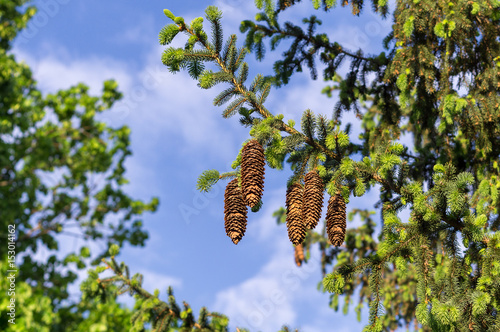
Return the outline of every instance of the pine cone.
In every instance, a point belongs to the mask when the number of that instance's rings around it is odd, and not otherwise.
[[[303,218],[302,204],[303,200],[303,188],[301,184],[295,183],[288,188],[286,196],[286,207],[287,211],[286,218],[286,223],[288,231],[288,235],[290,240],[294,245],[298,245],[302,243],[305,237],[306,233],[306,227]]]
[[[330,197],[328,204],[326,219],[326,224],[328,237],[332,245],[339,247],[344,242],[346,230],[346,206],[345,202],[343,198],[339,193],[337,195]]]
[[[304,261],[304,253],[303,246],[304,245],[300,244],[296,246],[295,247],[295,253],[294,258],[295,256],[295,262],[298,267],[300,267],[301,266],[303,261]]]
[[[322,209],[323,205],[323,196],[324,188],[323,183],[321,178],[316,171],[309,171],[305,176],[304,196],[303,205],[304,216],[307,229],[314,229],[318,223],[321,216]]]
[[[244,202],[240,187],[238,185],[238,179],[234,179],[227,184],[224,197],[224,217],[226,234],[230,237],[234,244],[237,244],[243,237],[246,229],[247,217],[247,208]]]
[[[279,10],[283,10],[290,6],[294,3],[294,0],[280,0],[279,3]]]
[[[245,202],[245,204],[252,208],[257,204],[262,197],[264,186],[265,159],[264,154],[264,149],[257,140],[252,140],[244,146],[242,153],[241,170],[241,181],[242,191]]]

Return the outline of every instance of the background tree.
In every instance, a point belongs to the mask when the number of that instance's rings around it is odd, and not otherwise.
[[[143,246],[148,235],[139,216],[147,211],[155,212],[159,201],[156,197],[147,203],[129,197],[121,188],[128,182],[124,176],[124,162],[130,153],[129,127],[112,128],[97,119],[98,114],[110,109],[122,96],[115,81],[106,81],[100,96],[91,96],[85,83],[51,94],[43,94],[38,88],[30,69],[26,64],[18,62],[10,52],[12,42],[36,11],[26,0],[0,0],[0,223],[2,242],[0,267],[3,277],[13,261],[8,254],[8,225],[15,226],[17,297],[17,325],[9,325],[6,314],[9,297],[5,291],[8,282],[2,278],[0,301],[0,330],[61,331],[88,331],[88,326],[102,330],[126,330],[130,324],[130,310],[123,309],[111,298],[106,305],[94,301],[78,303],[68,297],[68,286],[75,282],[77,277],[74,271],[87,267],[88,263],[98,264],[112,244],[122,246],[128,243],[134,246]],[[87,245],[61,256],[61,241],[65,236],[74,236],[87,240]],[[35,258],[43,248],[51,253],[46,262]]]
[[[500,54],[498,1],[397,1],[393,16],[393,29],[383,42],[387,52],[366,56],[362,50],[350,51],[324,34],[316,32],[321,23],[314,15],[303,20],[305,29],[291,22],[279,23],[279,14],[300,1],[264,1],[255,2],[264,11],[256,16],[256,21],[242,21],[241,31],[246,33],[245,48],[237,48],[236,35],[231,35],[224,44],[221,25],[222,14],[216,7],[207,7],[206,16],[211,26],[211,37],[204,31],[203,18],[196,18],[189,24],[166,9],[164,14],[174,22],[160,32],[160,43],[167,45],[181,32],[189,37],[185,48],[166,48],[161,61],[174,73],[185,68],[204,90],[225,82],[226,88],[214,100],[214,105],[228,104],[222,116],[229,117],[239,113],[243,125],[251,127],[249,134],[264,147],[267,165],[280,170],[287,161],[294,173],[289,182],[289,186],[302,183],[306,172],[317,171],[329,196],[341,195],[347,204],[350,196],[362,196],[369,190],[380,190],[380,199],[374,206],[380,209],[382,230],[377,239],[376,226],[369,211],[350,211],[350,215],[359,214],[365,225],[347,231],[344,247],[332,247],[324,231],[308,230],[303,246],[309,251],[312,245],[318,245],[322,253],[323,271],[332,270],[323,280],[324,289],[335,294],[331,298],[333,308],[338,308],[338,294],[343,293],[347,304],[356,290],[360,291],[359,311],[364,301],[370,305],[370,322],[366,329],[372,331],[390,330],[413,323],[424,330],[445,331],[459,330],[494,331],[500,329],[498,269],[500,241],[498,206],[500,137],[499,78]],[[323,78],[338,83],[324,91],[339,90],[339,99],[330,120],[305,110],[300,130],[294,128],[293,120],[285,123],[283,115],[274,115],[263,106],[272,86],[285,86],[294,73],[308,67],[314,80],[318,70],[315,61],[319,58],[322,64]],[[278,43],[289,40],[288,48],[274,65],[275,75],[257,77],[247,85],[248,65],[242,60],[248,50],[254,51],[258,59],[264,59],[266,37],[274,51]],[[232,165],[234,172],[207,171],[199,178],[199,190],[207,190],[221,178],[239,177],[243,167],[240,154]],[[360,145],[349,140],[350,125],[341,123],[342,113],[353,110],[363,128]],[[372,1],[373,10],[388,17],[387,1]],[[361,1],[343,1],[342,6],[350,5],[354,15],[359,15],[365,3]],[[315,8],[328,10],[335,6],[334,1],[312,1]],[[413,136],[413,146],[405,146],[398,141],[404,133]],[[349,63],[349,70],[343,79],[338,76],[338,68],[344,62]],[[405,208],[411,211],[409,220],[401,220],[398,215]],[[205,68],[205,63],[212,64],[215,71]]]
[[[212,27],[210,40],[199,17],[189,24],[167,10],[165,14],[175,22],[160,32],[160,43],[169,44],[180,31],[189,35],[185,49],[166,49],[162,60],[173,72],[186,68],[204,89],[224,82],[230,86],[216,98],[216,106],[231,102],[222,115],[226,117],[239,113],[243,125],[251,127],[250,134],[264,149],[265,160],[271,168],[283,169],[286,160],[293,170],[290,187],[301,187],[307,174],[315,171],[334,202],[330,215],[337,216],[335,225],[342,225],[343,202],[348,204],[350,195],[363,196],[368,189],[380,190],[380,200],[376,205],[382,215],[382,231],[377,239],[377,226],[370,211],[348,210],[350,215],[359,214],[365,225],[347,231],[343,247],[332,247],[325,231],[307,230],[304,241],[296,247],[298,261],[307,260],[312,246],[318,245],[322,253],[324,290],[342,293],[347,304],[356,290],[370,306],[370,324],[366,330],[391,330],[401,325],[414,323],[426,330],[497,330],[499,290],[498,180],[499,131],[498,122],[498,1],[456,2],[397,1],[394,29],[385,42],[388,54],[370,55],[351,51],[315,32],[321,22],[313,17],[304,20],[305,29],[291,23],[279,25],[279,14],[300,1],[281,1],[276,5],[268,0],[256,3],[266,11],[257,15],[256,22],[244,21],[241,29],[247,33],[246,48],[238,49],[235,35],[223,43],[220,12],[214,6],[207,9],[206,16]],[[80,185],[83,198],[86,193],[82,174],[68,162],[69,176],[61,170],[61,186],[44,184],[43,176],[34,187],[37,166],[44,173],[57,169],[66,141],[78,133],[67,128],[86,120],[84,113],[106,109],[119,95],[111,81],[100,98],[90,97],[82,85],[61,95],[45,96],[37,91],[26,67],[17,63],[6,51],[2,58],[5,77],[2,91],[5,119],[20,127],[2,136],[2,144],[24,143],[12,155],[25,157],[5,176],[4,198],[17,195],[16,228],[29,248],[58,244],[54,234],[65,219],[77,218],[63,208],[79,195],[72,191]],[[133,242],[130,231],[121,237],[106,236],[94,230],[88,236],[104,237],[112,257],[90,272],[89,278],[82,286],[84,301],[80,310],[67,310],[59,300],[67,295],[48,289],[54,285],[42,279],[62,273],[50,259],[46,271],[27,264],[21,288],[36,295],[25,300],[28,308],[55,309],[59,314],[66,313],[60,329],[95,324],[75,319],[90,312],[85,308],[100,308],[101,312],[120,310],[113,302],[117,294],[127,290],[138,296],[133,320],[134,328],[141,330],[148,321],[158,330],[223,330],[227,322],[223,316],[202,311],[197,321],[186,303],[181,310],[169,291],[168,303],[142,289],[140,276],[130,277],[125,265],[113,261],[121,240]],[[263,106],[272,86],[284,86],[295,72],[307,66],[315,79],[317,54],[323,64],[323,75],[336,83],[324,93],[339,90],[339,99],[331,120],[306,110],[299,130],[281,115],[274,115]],[[242,61],[246,51],[252,49],[261,60],[265,53],[264,40],[269,37],[273,50],[282,39],[290,39],[290,48],[275,65],[276,75],[257,77],[247,86],[248,66]],[[88,158],[95,154],[107,162],[113,154],[101,145],[99,138],[113,146],[122,141],[109,132],[95,129],[97,145],[89,140],[81,152],[78,142],[68,154],[75,153],[75,160],[92,172],[105,173]],[[15,35],[16,28],[24,25],[30,11],[19,11],[16,6],[25,2],[2,2],[2,38]],[[238,178],[243,188],[250,185],[240,175],[244,157],[239,155],[233,164],[234,172],[207,171],[199,180],[199,189],[205,190],[222,178]],[[111,190],[88,199],[99,201],[92,213],[112,210],[122,196],[115,194],[123,172],[109,179]],[[361,144],[351,142],[349,126],[340,122],[342,113],[350,109],[361,119],[364,131]],[[51,195],[45,216],[33,221],[28,209],[39,196],[31,193],[47,186],[39,195]],[[24,319],[27,329],[51,329],[58,316],[48,314]],[[38,154],[20,137],[37,132],[30,142],[56,152],[44,154],[34,165],[29,162]],[[112,326],[108,315],[90,315],[90,319],[101,319],[101,328],[125,329],[132,325],[123,319]],[[397,142],[401,134],[413,134],[415,151]],[[88,251],[84,249],[65,260],[81,266]],[[336,70],[343,61],[351,64],[348,74],[341,78]],[[374,9],[384,15],[388,14],[387,2],[373,2]],[[364,3],[343,1],[343,5],[351,5],[356,16],[362,9]],[[47,137],[55,137],[65,130],[69,132],[51,148]],[[331,9],[333,1],[312,1],[317,8]],[[411,210],[410,220],[401,220],[398,214],[405,207]],[[73,276],[67,275],[52,279],[67,286]],[[19,176],[23,189],[16,192],[12,175]],[[332,307],[338,307],[339,295],[332,294]],[[309,203],[293,202],[296,212]],[[57,121],[45,117],[45,109],[51,110]],[[214,63],[215,72],[204,67],[206,61]],[[275,213],[279,221],[286,218],[282,210]],[[55,211],[64,219],[57,222],[51,211]],[[22,126],[26,122],[34,125],[30,131]],[[126,318],[130,313],[123,309],[119,315]],[[366,79],[369,73],[376,73],[373,81]],[[99,301],[110,299],[105,309]],[[70,185],[75,175],[80,182]],[[251,208],[258,212],[261,202]],[[107,256],[105,249],[97,257]],[[304,258],[299,252],[305,246]],[[110,271],[111,276],[98,275]],[[95,226],[82,223],[84,228]]]

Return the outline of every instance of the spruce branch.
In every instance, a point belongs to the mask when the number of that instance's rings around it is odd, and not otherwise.
[[[221,77],[225,78],[218,81],[226,81],[230,83],[238,94],[242,96],[239,100],[235,101],[223,112],[224,118],[234,114],[246,103],[259,114],[264,118],[272,117],[272,115],[258,100],[252,92],[259,89],[258,88],[263,81],[263,77],[257,77],[252,85],[252,89],[248,90],[235,76],[233,70],[243,58],[246,50],[242,49],[236,57],[235,52],[235,45],[236,37],[231,37],[226,48],[226,62],[223,58],[215,49],[202,38],[198,38],[198,42],[202,45],[205,51],[201,51],[185,52],[181,50],[170,49],[164,53],[164,58],[163,62],[175,71],[181,70],[180,69],[185,57],[189,58],[198,57],[208,60],[215,60],[221,70]],[[300,134],[305,136],[304,141],[308,144],[333,158],[338,158],[333,152],[323,147],[303,134],[292,128],[283,122],[276,128],[291,135],[296,134]],[[196,32],[182,23],[178,26],[189,34],[193,36],[199,37],[202,32]],[[269,87],[264,86],[260,100],[264,100],[268,93]],[[207,88],[213,86],[213,81],[208,81],[201,86]],[[228,67],[226,63],[228,61],[233,68]],[[210,75],[213,78],[215,74]],[[233,62],[230,58],[234,58]]]
[[[233,97],[238,95],[237,91],[232,87],[229,88],[221,92],[214,100],[214,105],[216,106],[220,106],[224,104],[230,100]]]
[[[135,311],[132,317],[133,331],[142,331],[146,323],[151,323],[153,332],[168,331],[179,328],[187,330],[220,331],[227,331],[228,319],[223,315],[213,312],[208,312],[205,307],[201,308],[198,321],[196,320],[188,303],[183,302],[182,310],[175,298],[171,287],[167,289],[168,301],[159,300],[159,291],[155,290],[154,294],[150,293],[142,287],[142,276],[137,274],[130,278],[127,267],[124,263],[118,264],[112,255],[110,260],[102,259],[103,265],[98,266],[95,270],[88,270],[89,276],[82,284],[83,298],[89,298],[98,297],[105,301],[109,293],[115,294],[114,296],[129,292],[133,295],[136,301]],[[113,275],[100,279],[99,274],[109,270]]]
[[[197,183],[197,189],[201,191],[206,192],[210,191],[212,187],[215,183],[217,183],[220,178],[220,173],[216,170],[205,170],[200,176]]]
[[[341,54],[357,60],[378,64],[376,57],[363,57],[361,52],[354,53],[349,51],[337,43],[330,43],[326,35],[322,34],[314,35],[315,27],[321,24],[321,20],[317,20],[315,16],[312,16],[303,23],[309,23],[306,34],[300,27],[288,22],[285,25],[285,30],[278,27],[268,25],[256,24],[251,21],[243,21],[240,28],[241,32],[247,32],[249,37],[257,35],[263,37],[255,38],[247,38],[247,48],[252,49],[256,43],[264,37],[272,37],[276,36],[277,39],[273,42],[273,50],[276,45],[277,41],[286,38],[290,38],[294,40],[293,44],[301,44],[301,48],[309,48],[310,52],[302,54],[302,57],[295,60],[296,63],[300,63],[309,59],[312,54],[318,53],[322,50],[323,54],[333,55],[335,57]]]
[[[237,36],[233,34],[229,37],[229,38],[225,45],[221,58],[222,58],[222,62],[226,64],[228,61],[231,52],[234,52],[235,48],[235,44],[237,39]]]

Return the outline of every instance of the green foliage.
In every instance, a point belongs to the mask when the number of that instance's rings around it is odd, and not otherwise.
[[[166,50],[165,50],[162,56],[162,63],[168,67],[171,72],[175,72],[179,71],[184,60],[184,54],[181,49],[176,49],[172,47]]]
[[[151,331],[186,331],[197,330],[218,332],[223,331],[228,331],[227,327],[229,322],[227,317],[216,312],[209,312],[204,306],[200,312],[197,320],[194,315],[191,307],[185,301],[181,307],[175,299],[172,288],[167,288],[165,300],[160,300],[160,292],[157,288],[152,294],[143,288],[142,275],[138,274],[131,276],[127,265],[123,262],[118,264],[114,257],[102,260],[102,264],[96,268],[88,270],[88,278],[81,283],[82,297],[82,303],[98,301],[99,305],[106,305],[110,299],[114,300],[121,294],[128,293],[135,298],[134,309],[129,321],[130,325],[127,330],[134,331],[146,331],[146,326],[151,325]],[[105,310],[98,308],[100,313],[105,313]]]
[[[277,225],[286,223],[286,212],[285,208],[282,207],[280,208],[274,212],[272,216],[276,218]]]
[[[114,244],[110,247],[109,252],[109,253],[111,256],[115,256],[119,254],[119,247],[115,244]]]
[[[39,331],[43,332],[66,331],[82,332],[87,331],[128,331],[131,326],[130,321],[132,312],[116,302],[116,298],[108,297],[104,303],[96,299],[85,301],[55,310],[51,298],[45,296],[41,290],[33,287],[24,281],[16,280],[15,295],[15,325],[8,322],[8,305],[12,297],[6,292],[0,292],[0,316],[0,329],[7,332],[12,331]],[[3,276],[7,276],[7,263],[0,261],[0,271]],[[6,278],[1,278],[0,286],[3,291],[9,289]]]
[[[207,19],[211,22],[220,22],[220,20],[222,17],[222,12],[215,6],[208,6],[205,11]]]
[[[160,32],[159,37],[159,41],[161,45],[166,45],[170,44],[180,30],[179,29],[176,24],[172,24],[165,26]]]
[[[122,96],[115,81],[104,81],[100,95],[90,95],[88,86],[81,83],[63,90],[42,95],[28,65],[18,62],[10,50],[11,44],[37,10],[26,0],[0,0],[0,156],[0,227],[7,231],[8,225],[15,226],[17,263],[16,286],[16,325],[7,325],[5,313],[1,313],[0,330],[33,331],[88,331],[90,326],[106,330],[127,330],[129,312],[120,308],[116,303],[99,307],[93,302],[76,304],[69,297],[68,288],[76,279],[76,272],[101,259],[111,246],[121,247],[127,243],[143,246],[148,236],[142,225],[141,213],[157,210],[158,199],[154,198],[147,203],[132,198],[124,192],[123,187],[128,181],[125,176],[125,162],[130,153],[130,129],[126,126],[114,128],[97,119],[101,114],[111,108]],[[87,241],[72,252],[56,256],[53,251],[59,251],[59,240],[67,236],[77,236]],[[10,255],[6,245],[0,249],[2,275],[6,276],[5,263]],[[165,31],[165,43],[173,38],[170,28]],[[38,259],[40,252],[48,252],[50,256],[44,261]],[[3,291],[0,302],[4,304],[11,299]],[[115,217],[116,223],[111,224],[110,217]],[[94,244],[97,249],[90,250],[90,243]],[[115,316],[107,316],[106,312],[114,312]]]
[[[163,10],[163,11],[165,15],[173,21],[175,20],[175,17],[170,10],[166,9]]]
[[[140,219],[134,219],[145,211],[155,211],[159,202],[155,198],[148,204],[134,200],[123,192],[122,187],[126,183],[124,163],[129,154],[130,130],[125,126],[114,129],[99,121],[95,117],[112,106],[121,96],[114,81],[104,82],[102,95],[98,97],[88,95],[88,87],[82,84],[43,97],[37,89],[29,68],[16,62],[14,56],[2,53],[0,61],[5,69],[1,77],[2,85],[1,95],[6,97],[0,110],[2,138],[0,148],[4,156],[0,161],[0,166],[4,174],[0,188],[1,206],[0,219],[5,230],[8,223],[15,223],[19,241],[18,253],[30,250],[35,253],[42,248],[57,249],[56,234],[66,234],[67,224],[76,223],[84,238],[122,245],[128,241],[133,245],[142,245],[148,234],[142,229]],[[52,276],[60,287],[44,290],[60,300],[67,296],[66,285],[74,280],[75,275],[70,272],[62,273],[57,270],[64,260],[53,260],[47,263],[36,262],[27,255],[20,264],[22,279],[30,279],[41,285],[47,281],[44,276]],[[121,226],[106,234],[102,225],[107,225],[107,217],[111,214],[121,214]],[[92,175],[104,178],[99,185],[92,184]],[[54,174],[51,181],[44,180],[48,174]],[[98,259],[102,253],[94,252],[92,257]],[[7,248],[1,248],[0,253],[4,258]],[[71,260],[81,266],[81,260]]]
[[[345,285],[345,280],[343,276],[337,273],[331,273],[333,274],[329,274],[323,278],[323,286],[326,291],[339,294],[341,294]]]
[[[207,192],[211,190],[212,186],[217,183],[220,178],[220,173],[216,170],[205,170],[200,176],[197,183],[197,189],[203,192]]]
[[[23,281],[16,280],[16,284],[14,294],[11,293],[9,285],[11,281],[7,278],[10,274],[6,271],[9,269],[6,261],[2,260],[0,263],[0,271],[3,277],[0,280],[0,286],[2,290],[0,294],[0,329],[3,331],[39,331],[48,332],[53,330],[50,328],[59,322],[60,318],[57,314],[53,312],[53,307],[51,303],[51,299],[40,292],[34,289],[27,283]],[[15,316],[9,316],[10,310],[7,305],[10,305],[11,298],[15,298],[14,309]],[[8,322],[12,318],[15,325]]]

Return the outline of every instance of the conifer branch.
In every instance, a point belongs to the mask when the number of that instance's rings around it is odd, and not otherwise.
[[[209,44],[206,42],[206,38],[202,38],[201,34],[188,27],[184,23],[178,24],[180,30],[183,30],[192,36],[196,37],[198,42],[204,47],[206,51],[201,51],[186,53],[187,57],[199,58],[215,60],[222,71],[227,77],[237,93],[244,98],[230,105],[223,114],[225,118],[235,113],[246,102],[264,118],[272,117],[272,114],[259,102],[255,99],[251,92],[245,88],[238,78],[234,76],[235,69],[226,66],[226,61],[231,59],[226,59],[235,45],[236,37],[231,36],[225,51],[225,59]],[[312,139],[292,128],[282,121],[276,128],[291,135],[297,134],[304,135],[304,141],[314,148],[324,153],[335,160],[339,157],[336,154],[322,146]],[[246,51],[242,48],[232,65],[235,66],[240,62]],[[252,86],[252,90],[257,88],[263,78],[259,78]],[[268,92],[262,92],[261,100],[264,99]],[[271,87],[270,86],[263,90],[266,91]],[[175,68],[179,68],[178,64]],[[207,87],[212,86],[207,84]]]
[[[221,57],[223,63],[227,63],[228,62],[228,58],[232,49],[234,49],[234,44],[236,43],[236,39],[237,39],[236,35],[232,34],[229,39],[226,43],[224,50]]]
[[[276,28],[271,28],[264,30],[261,25],[255,25],[255,30],[260,31],[265,31],[268,35],[279,34],[288,37],[294,38],[299,41],[304,41],[306,42],[305,46],[311,46],[315,53],[316,53],[321,49],[329,53],[336,54],[343,54],[350,57],[355,59],[364,61],[371,62],[375,61],[374,58],[368,57],[364,57],[358,54],[349,51],[337,43],[336,42],[332,44],[320,38],[314,38],[308,35],[293,33],[294,29],[284,30]]]
[[[488,49],[498,62],[498,42],[487,35],[493,21],[479,19],[497,8],[469,4],[463,8],[436,7],[436,16],[422,15],[426,2],[408,3],[404,9],[398,2],[393,30],[383,43],[395,43],[388,55],[364,56],[362,52],[350,52],[337,43],[330,42],[326,35],[314,33],[320,22],[315,16],[305,20],[306,29],[287,22],[281,29],[274,15],[258,14],[256,20],[265,22],[262,26],[246,20],[240,29],[247,32],[246,45],[261,60],[265,52],[263,40],[269,36],[272,50],[284,39],[292,41],[282,60],[275,63],[276,77],[256,76],[249,86],[244,85],[248,75],[248,64],[242,63],[245,52],[236,50],[236,36],[231,36],[222,51],[207,43],[198,30],[200,43],[220,70],[216,73],[206,72],[207,88],[220,81],[232,85],[215,99],[216,105],[230,103],[223,116],[240,113],[242,125],[252,126],[250,134],[264,146],[267,164],[280,169],[286,154],[294,174],[289,180],[295,183],[307,167],[317,169],[330,194],[341,193],[347,202],[350,195],[361,196],[378,183],[382,188],[377,208],[382,205],[384,229],[379,242],[373,240],[374,222],[367,222],[364,228],[348,230],[343,248],[330,248],[324,234],[309,232],[303,245],[308,252],[313,242],[319,244],[322,255],[322,269],[335,262],[338,267],[336,274],[326,275],[323,284],[326,290],[346,291],[346,300],[358,284],[364,290],[360,300],[368,299],[367,284],[372,288],[371,329],[394,329],[402,320],[437,329],[460,322],[469,326],[492,326],[491,313],[496,310],[490,290],[498,286],[490,267],[493,258],[483,253],[492,241],[491,232],[500,223],[490,221],[498,204],[498,163],[491,161],[498,156],[498,128],[488,127],[495,117],[498,99],[491,87],[496,87],[497,62],[479,60],[476,56],[482,42],[497,45]],[[294,121],[283,122],[283,115],[274,116],[263,105],[272,85],[286,84],[293,72],[308,66],[314,79],[316,75],[316,55],[327,66],[323,76],[339,84],[325,92],[340,91],[332,123],[307,111],[303,116],[301,132],[294,128]],[[342,111],[352,109],[363,124],[363,144],[349,143],[349,126],[342,132],[336,122]],[[455,78],[465,69],[478,81],[467,86],[469,96],[461,98],[455,92]],[[383,299],[388,290],[381,283],[386,282],[399,300],[405,303],[404,309],[389,307]],[[406,148],[396,142],[402,133],[414,133],[415,154],[409,154]],[[350,70],[343,81],[336,72],[345,59],[351,60]],[[408,206],[412,211],[409,222],[402,222],[396,214]],[[479,291],[471,295],[479,283],[486,305],[478,305]],[[416,285],[418,300],[401,300],[413,291]],[[457,239],[460,234],[466,250],[462,254]],[[448,164],[458,166],[460,173],[455,176]],[[479,38],[462,36],[475,36],[474,24],[479,28]],[[361,153],[362,161],[352,160],[355,153]],[[358,1],[352,8],[360,11],[363,3]],[[367,76],[372,73],[377,75],[371,83]],[[237,159],[233,165],[237,172],[240,165]],[[440,242],[443,249],[440,255],[436,249]],[[352,254],[348,257],[339,254],[342,250]],[[457,35],[451,34],[454,29],[461,32]],[[177,53],[171,53],[171,59],[176,59]],[[371,283],[366,279],[370,270]],[[399,281],[401,288],[393,290]],[[384,305],[387,313],[380,312]],[[456,14],[449,16],[450,9]]]
[[[209,332],[227,331],[228,320],[225,316],[215,312],[210,312],[204,307],[200,310],[199,319],[195,320],[192,310],[188,303],[183,302],[183,309],[178,305],[175,298],[171,287],[167,289],[168,298],[167,302],[159,299],[159,292],[157,289],[153,295],[142,287],[142,276],[137,274],[130,278],[128,268],[124,263],[118,264],[112,255],[109,261],[105,259],[102,260],[103,265],[98,266],[95,270],[89,270],[89,277],[82,283],[83,299],[87,298],[100,297],[103,301],[107,298],[107,293],[111,293],[115,296],[128,292],[136,299],[135,312],[131,317],[134,330],[143,330],[145,324],[151,323],[153,332],[158,332],[169,331],[180,327],[184,330],[201,330]],[[99,274],[105,271],[111,271],[114,275],[104,278],[100,278]],[[115,246],[110,249],[110,253],[117,255],[119,247]]]

